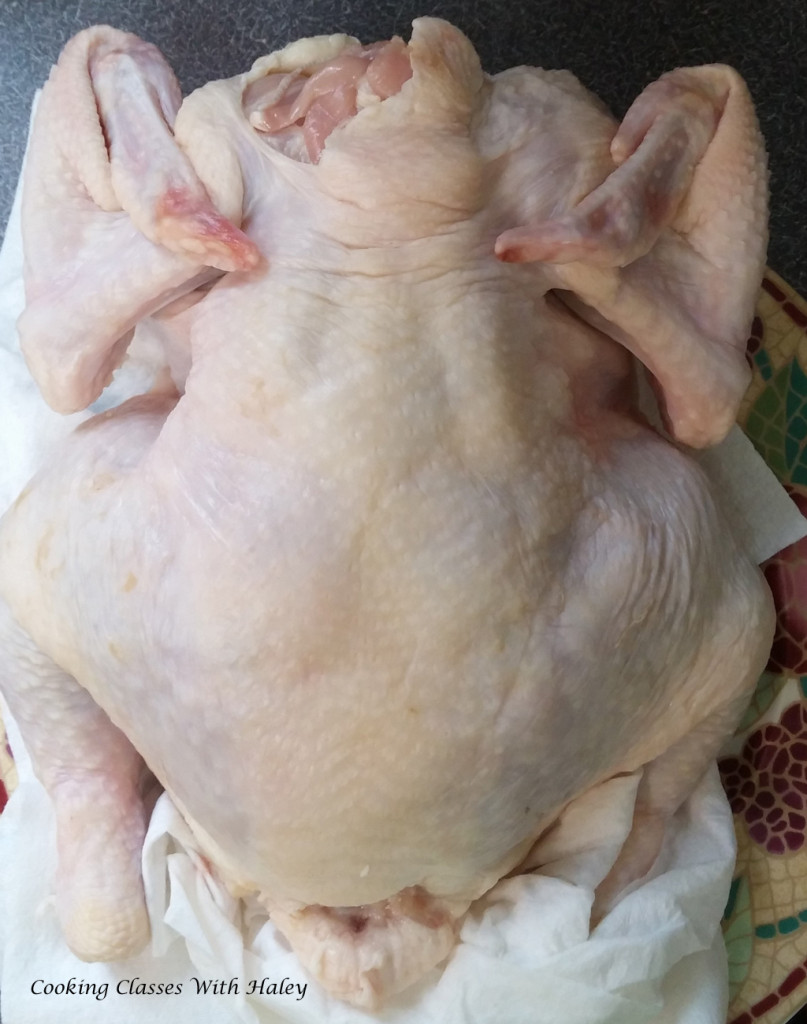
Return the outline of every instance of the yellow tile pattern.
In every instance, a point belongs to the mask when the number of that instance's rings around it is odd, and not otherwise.
[[[752,928],[784,922],[794,929],[782,935],[777,926],[773,938],[754,938],[746,976],[730,1004],[728,1021],[758,1024],[784,1024],[807,1000],[807,976],[791,992],[777,998],[776,1006],[758,1013],[758,1004],[766,1004],[793,971],[807,964],[807,921],[799,920],[798,915],[807,911],[807,845],[795,853],[772,855],[750,838],[744,820],[738,815],[735,820],[738,843],[738,855],[735,877],[747,877],[750,883]],[[763,347],[774,373],[795,359],[807,373],[807,334],[798,314],[807,319],[807,304],[776,274],[768,270],[765,277],[782,298],[762,289],[756,310],[764,326]],[[767,711],[745,730],[746,736],[766,722],[777,722],[782,706],[805,699],[797,678],[787,678],[785,701],[777,700],[774,710]],[[744,425],[750,410],[768,384],[756,366],[752,382],[739,415],[739,421]],[[795,315],[787,311],[795,307]]]

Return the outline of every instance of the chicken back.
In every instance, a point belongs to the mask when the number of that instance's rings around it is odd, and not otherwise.
[[[724,65],[675,70],[646,88],[620,124],[569,73],[521,67],[488,77],[466,37],[442,20],[418,19],[410,39],[365,46],[344,35],[304,39],[182,99],[172,73],[155,47],[106,26],[85,30],[68,43],[43,92],[31,139],[23,203],[27,306],[18,324],[25,358],[47,402],[64,413],[89,406],[122,361],[135,328],[146,321],[164,345],[166,367],[149,392],[85,421],[25,488],[0,524],[0,665],[4,692],[56,811],[59,850],[58,911],[68,944],[85,960],[126,958],[149,939],[139,857],[147,821],[143,790],[152,772],[187,819],[205,856],[235,893],[256,892],[307,968],[336,996],[372,1008],[449,956],[467,907],[519,864],[572,798],[615,774],[644,768],[630,838],[598,895],[602,910],[655,860],[667,820],[686,797],[741,714],[772,640],[772,604],[759,572],[737,547],[702,474],[683,448],[718,442],[730,427],[748,377],[743,348],[765,257],[766,183],[763,147],[744,82]],[[650,427],[634,407],[634,370],[640,361],[651,377],[672,442]]]

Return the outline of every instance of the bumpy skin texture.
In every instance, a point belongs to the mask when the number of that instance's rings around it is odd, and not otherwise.
[[[729,68],[683,69],[648,87],[619,127],[570,74],[521,67],[489,79],[461,33],[437,20],[419,19],[408,47],[384,50],[398,90],[382,99],[362,85],[356,42],[339,36],[303,41],[259,62],[247,75],[201,88],[179,107],[170,73],[153,47],[108,28],[91,29],[70,42],[43,97],[33,137],[24,210],[28,306],[19,324],[25,354],[47,398],[64,411],[89,403],[122,357],[133,325],[153,312],[175,380],[83,424],[19,497],[0,528],[3,688],[58,812],[61,916],[69,943],[86,959],[127,956],[147,939],[138,857],[144,826],[144,763],[174,797],[208,857],[235,891],[257,890],[305,964],[337,996],[371,1007],[448,956],[466,907],[514,867],[574,795],[615,774],[646,765],[631,838],[600,893],[600,909],[653,861],[665,825],[736,721],[771,644],[772,608],[760,574],[737,549],[697,466],[633,412],[629,348],[653,371],[671,431],[686,443],[709,444],[727,431],[745,382],[742,345],[765,253],[765,155],[743,84]],[[327,69],[343,54],[358,83],[322,100],[314,146],[295,124],[273,134],[268,76]]]

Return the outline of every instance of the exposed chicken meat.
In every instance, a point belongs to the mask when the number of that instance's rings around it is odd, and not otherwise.
[[[250,123],[258,130],[273,134],[295,125],[302,129],[307,154],[312,163],[318,161],[328,137],[335,128],[357,113],[357,93],[362,83],[366,83],[374,96],[383,100],[395,94],[411,76],[411,68],[403,41],[396,37],[389,42],[365,48],[348,47],[338,56],[307,69],[306,77],[300,72],[269,75],[252,83],[245,92],[244,104]]]

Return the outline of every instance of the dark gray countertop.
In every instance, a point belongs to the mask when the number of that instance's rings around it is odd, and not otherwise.
[[[31,99],[65,41],[80,28],[102,21],[139,34],[161,46],[186,92],[213,78],[229,76],[246,69],[256,57],[301,36],[344,30],[367,41],[407,33],[413,16],[429,13],[450,19],[470,36],[489,72],[520,63],[569,68],[620,115],[647,82],[675,66],[719,61],[733,64],[746,78],[756,101],[770,153],[772,203],[769,264],[803,294],[807,296],[807,256],[804,243],[807,208],[807,4],[802,0],[646,0],[642,3],[607,0],[444,0],[430,3],[426,0],[247,0],[173,3],[169,0],[0,0],[0,94],[4,95],[4,128],[0,142],[0,224],[5,225],[21,160]]]

